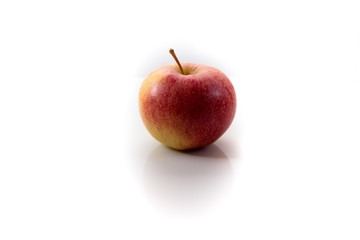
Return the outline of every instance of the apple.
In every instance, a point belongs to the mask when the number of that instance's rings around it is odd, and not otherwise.
[[[205,65],[190,63],[180,63],[172,48],[169,53],[174,57],[177,64],[170,64],[162,66],[154,70],[146,77],[141,86],[139,94],[139,108],[141,117],[145,126],[152,136],[160,142],[169,147],[179,150],[185,150],[199,148],[211,144],[224,134],[231,124],[235,115],[236,109],[236,96],[234,88],[227,76],[218,69]]]

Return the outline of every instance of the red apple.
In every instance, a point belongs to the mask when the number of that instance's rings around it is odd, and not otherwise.
[[[172,148],[179,150],[193,149],[202,147],[210,144],[217,140],[229,127],[233,120],[236,109],[236,97],[234,87],[226,75],[216,68],[204,65],[191,63],[180,63],[176,57],[174,51],[170,48],[170,52],[175,59],[178,65],[170,64],[157,68],[148,75],[142,84],[139,95],[139,102],[140,114],[144,124],[147,129],[153,137],[162,143]]]

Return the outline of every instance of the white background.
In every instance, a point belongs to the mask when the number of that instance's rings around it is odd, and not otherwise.
[[[254,239],[360,239],[360,1],[323,1],[319,0],[291,1],[127,1],[5,1],[0,1],[0,239]],[[235,86],[238,102],[235,120],[225,135],[214,144],[200,151],[183,153],[167,149],[154,140],[142,125],[137,109],[137,96],[141,82],[150,71],[161,65],[174,62],[168,52],[169,47],[174,48],[180,61],[207,64],[218,68],[227,74]]]

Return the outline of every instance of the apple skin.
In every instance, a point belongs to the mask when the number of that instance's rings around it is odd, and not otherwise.
[[[229,127],[233,120],[236,110],[236,95],[233,85],[223,72],[217,69],[209,66],[191,63],[181,63],[185,74],[182,74],[178,66],[174,64],[169,64],[158,68],[153,71],[146,77],[141,86],[139,96],[139,108],[141,117],[145,126],[152,136],[160,142],[169,147],[179,150],[183,150],[199,148],[210,144],[216,141]]]

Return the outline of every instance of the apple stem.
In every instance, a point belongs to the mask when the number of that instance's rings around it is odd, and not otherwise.
[[[184,75],[184,72],[182,67],[173,49],[171,48],[169,51],[170,54],[172,55],[180,69],[182,74]]]

